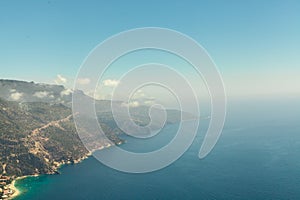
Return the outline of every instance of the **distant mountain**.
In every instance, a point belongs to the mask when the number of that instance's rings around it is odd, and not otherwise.
[[[78,136],[73,119],[71,107],[73,93],[78,96],[83,103],[82,111],[79,112],[79,115],[84,113],[86,103],[95,100],[80,91],[72,91],[62,86],[12,80],[0,80],[0,174],[6,174],[12,176],[17,176],[37,174],[47,174],[56,173],[57,167],[61,164],[69,162],[77,162],[86,156],[91,151],[118,144],[123,142],[117,135],[124,133],[117,125],[114,119],[111,109],[112,102],[117,108],[123,108],[123,102],[113,102],[106,100],[97,100],[95,105],[99,122],[106,135],[110,140],[100,135],[94,134],[98,132],[90,128],[92,126],[88,116],[84,118],[83,135]],[[130,108],[131,118],[135,123],[145,127],[150,121],[148,105]],[[182,113],[177,110],[166,110],[167,118],[166,123],[175,123],[180,121],[181,114],[187,118],[193,117],[186,113]],[[132,128],[128,118],[121,115],[123,113],[118,113],[121,117],[120,123],[128,130]],[[157,128],[159,128],[159,124],[155,120],[151,120]],[[160,112],[162,111],[156,108],[156,111]],[[84,140],[85,147],[82,142]]]
[[[76,162],[85,157],[89,152],[82,143],[76,131],[71,109],[72,91],[67,89],[62,86],[12,80],[0,80],[0,173],[5,173],[11,176],[17,176],[50,173],[55,173],[58,165],[69,162]],[[115,145],[110,141],[119,144],[123,142],[116,136],[118,132],[101,122],[106,134],[111,141],[98,136],[90,135],[93,137],[85,138],[91,142],[87,143],[94,149],[102,148],[106,146]]]

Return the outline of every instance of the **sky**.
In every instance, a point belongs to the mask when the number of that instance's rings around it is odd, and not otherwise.
[[[250,1],[223,1],[219,0],[207,1],[188,1],[162,0],[144,1],[138,0],[116,1],[81,1],[29,0],[25,1],[9,0],[1,0],[0,5],[0,63],[1,73],[0,78],[29,80],[40,82],[65,84],[70,87],[83,61],[92,49],[107,38],[120,32],[135,28],[148,27],[162,27],[176,30],[190,36],[203,46],[215,62],[223,78],[226,89],[227,95],[231,97],[243,97],[269,95],[288,95],[292,96],[300,94],[300,61],[299,57],[300,49],[300,1],[282,1],[272,0],[260,1],[256,0]],[[107,82],[107,85],[116,85],[116,82]],[[111,73],[109,80],[116,81]]]

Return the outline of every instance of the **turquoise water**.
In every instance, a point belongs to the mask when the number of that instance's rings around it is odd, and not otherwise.
[[[62,174],[27,178],[17,182],[17,186],[24,192],[17,200],[80,199],[86,200],[111,199],[185,199],[231,200],[252,199],[258,200],[263,199],[300,199],[300,106],[297,100],[267,102],[260,104],[253,102],[234,103],[228,107],[228,116],[224,131],[217,145],[211,154],[203,160],[199,160],[197,156],[207,125],[207,121],[201,121],[201,129],[195,141],[189,150],[182,157],[169,167],[153,173],[143,174],[129,174],[118,172],[103,165],[92,157],[76,165],[63,166],[60,170]],[[146,141],[124,137],[129,141],[121,148],[143,152],[154,149],[163,145],[173,137],[173,132],[177,129],[177,125],[168,125],[159,136]]]

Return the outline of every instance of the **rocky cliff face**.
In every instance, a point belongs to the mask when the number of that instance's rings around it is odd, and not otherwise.
[[[61,104],[53,104],[37,102],[35,103],[22,103],[5,101],[0,99],[0,172],[9,175],[15,175],[19,176],[46,173],[55,173],[57,168],[60,164],[76,162],[85,157],[88,153],[77,134],[73,120],[71,110],[67,107]],[[118,144],[122,142],[108,126],[107,128],[107,136],[113,141]],[[93,141],[94,148],[97,149],[107,145],[107,141],[99,139]]]
[[[66,89],[62,86],[51,85],[11,80],[0,80],[0,173],[19,176],[37,174],[48,174],[55,173],[57,168],[60,164],[76,162],[83,158],[89,153],[82,143],[76,131],[75,125],[73,121],[71,109],[70,110],[72,92]],[[114,133],[113,129],[106,126],[107,135],[113,141],[119,144],[122,142]],[[98,138],[93,141],[94,150],[107,145],[107,141]]]
[[[60,164],[76,162],[87,156],[88,152],[80,139],[84,139],[89,150],[96,150],[124,142],[117,136],[123,132],[117,127],[110,109],[111,102],[106,100],[100,101],[96,101],[96,109],[99,123],[104,131],[106,136],[96,135],[94,131],[86,131],[84,138],[78,136],[73,119],[72,111],[70,107],[72,100],[72,91],[56,85],[39,84],[28,82],[9,80],[0,80],[0,174],[5,174],[11,176],[18,176],[38,174],[49,174],[56,173],[57,168]],[[149,107],[142,106],[134,108],[131,112],[132,119],[135,123],[143,126],[148,124],[150,120],[148,113]],[[168,117],[166,123],[174,123],[180,120],[181,112],[174,110],[167,110]],[[82,95],[83,99],[91,100],[90,98],[79,91]],[[88,118],[85,122],[87,127],[90,127]],[[113,102],[120,106],[123,102]],[[127,124],[126,118],[121,123]]]
[[[54,173],[58,164],[68,161],[73,161],[82,158],[88,153],[82,144],[76,133],[76,131],[72,121],[70,109],[62,105],[52,105],[44,103],[23,103],[9,102],[4,100],[0,100],[0,171],[9,175],[15,175],[19,176],[24,175],[29,175],[43,173]]]

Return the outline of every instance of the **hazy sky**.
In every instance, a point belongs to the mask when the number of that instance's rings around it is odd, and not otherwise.
[[[300,49],[300,1],[220,1],[163,1],[159,0],[147,1],[136,0],[124,1],[47,1],[29,0],[25,1],[1,0],[0,5],[0,56],[1,78],[9,78],[30,80],[53,83],[57,76],[71,84],[81,64],[90,51],[98,44],[110,36],[129,29],[150,26],[161,27],[174,29],[190,36],[200,43],[209,53],[222,73],[227,91],[229,96],[241,96],[282,94],[291,95],[300,94],[300,61],[299,57]]]

